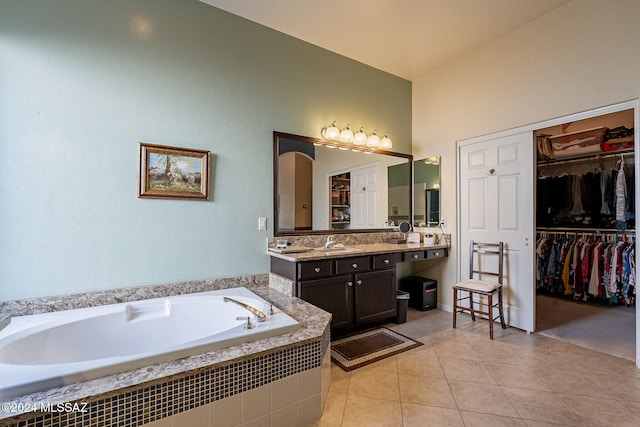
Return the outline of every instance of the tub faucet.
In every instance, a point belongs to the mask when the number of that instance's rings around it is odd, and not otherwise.
[[[266,320],[266,316],[264,313],[257,309],[251,306],[234,299],[227,297],[223,297],[224,302],[231,302],[236,304],[246,309],[255,315],[256,315],[258,322],[263,322]]]
[[[329,235],[327,238],[326,242],[324,246],[324,249],[328,249],[333,245],[335,244],[334,239],[333,241],[334,237],[333,235]]]

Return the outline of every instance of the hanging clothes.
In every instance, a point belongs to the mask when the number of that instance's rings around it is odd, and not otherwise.
[[[538,292],[558,296],[568,296],[580,301],[599,300],[615,304],[635,305],[635,239],[612,242],[607,239],[618,238],[615,234],[609,233],[579,238],[550,235],[539,233],[536,245],[537,267],[537,280],[536,287]]]
[[[627,207],[626,195],[627,193],[626,177],[623,162],[620,162],[620,166],[617,172],[615,192],[616,200],[616,225],[618,231],[626,231]]]

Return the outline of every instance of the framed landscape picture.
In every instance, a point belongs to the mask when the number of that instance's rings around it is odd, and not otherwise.
[[[143,198],[157,198],[203,200],[209,200],[210,151],[150,144],[139,142],[139,174],[138,197]]]

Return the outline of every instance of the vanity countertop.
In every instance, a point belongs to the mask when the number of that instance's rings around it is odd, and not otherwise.
[[[366,244],[347,245],[342,249],[324,250],[316,248],[311,248],[307,252],[284,253],[278,253],[268,249],[268,254],[273,257],[280,258],[288,261],[295,262],[310,261],[314,260],[340,258],[387,253],[401,253],[421,250],[442,249],[448,249],[450,246],[446,244],[435,244],[413,243],[398,244],[386,243],[370,243]]]

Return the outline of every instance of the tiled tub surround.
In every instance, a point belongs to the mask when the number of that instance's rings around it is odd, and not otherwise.
[[[16,317],[10,325],[0,333],[0,401],[15,397],[167,361],[293,332],[299,329],[299,323],[276,307],[262,322],[252,321],[252,328],[246,328],[249,311],[239,304],[244,304],[270,313],[269,303],[242,287],[183,295],[157,298],[139,301]]]
[[[266,283],[266,276],[256,280],[254,275],[235,282],[236,286],[243,282],[255,283],[251,290],[298,321],[301,328],[295,332],[150,366],[46,391],[27,395],[4,402],[3,410],[12,406],[27,409],[37,404],[87,403],[86,412],[14,412],[0,411],[0,425],[13,427],[24,426],[136,426],[173,416],[180,417],[186,411],[210,412],[219,411],[208,426],[227,425],[225,416],[240,416],[243,424],[249,425],[257,420],[262,421],[269,417],[273,420],[285,413],[290,416],[295,408],[297,419],[304,423],[320,417],[328,385],[329,314],[296,298],[292,298],[257,283]],[[252,400],[257,394],[263,397],[268,389],[274,396],[268,408],[261,406],[254,412],[229,413],[221,408],[232,407],[247,399]],[[127,298],[139,293],[148,297],[167,296],[172,289],[180,288],[180,283],[125,292]],[[41,301],[33,300],[28,303],[4,303],[14,307],[34,307],[38,312],[47,311]],[[211,284],[193,282],[186,286],[195,292],[211,290]],[[54,300],[66,308],[69,302],[63,297]],[[284,387],[293,398],[280,399]],[[90,295],[85,295],[83,302],[92,306]],[[219,284],[225,287],[232,283],[234,278]],[[295,382],[299,385],[294,391],[291,387]]]

